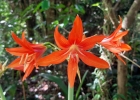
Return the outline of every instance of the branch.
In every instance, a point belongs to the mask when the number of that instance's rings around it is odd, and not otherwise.
[[[118,20],[115,13],[114,9],[112,7],[111,0],[102,0],[105,6],[105,7],[108,11],[107,10],[108,16],[110,19],[113,25],[116,27],[118,26]]]
[[[123,21],[122,26],[122,28],[126,29],[131,27],[131,26],[135,20],[135,18],[137,14],[140,9],[140,0],[134,0],[134,1],[126,16]]]

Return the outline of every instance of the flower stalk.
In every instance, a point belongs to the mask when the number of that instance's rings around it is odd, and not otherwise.
[[[131,62],[135,65],[140,68],[140,65],[139,65],[133,61],[132,60],[121,53],[120,56],[126,59]]]
[[[68,100],[73,100],[74,96],[74,87],[70,87],[70,83],[69,85],[68,88]]]

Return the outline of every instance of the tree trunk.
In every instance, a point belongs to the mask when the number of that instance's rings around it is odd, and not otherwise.
[[[138,12],[140,9],[140,0],[134,0],[134,1],[131,7],[128,12],[123,21],[122,26],[124,29],[130,28],[134,22]]]
[[[117,83],[118,87],[117,92],[118,94],[123,96],[126,97],[127,95],[127,85],[126,87],[127,81],[127,66],[126,66],[119,60],[118,59],[117,72]],[[123,100],[120,98],[118,98],[118,100]]]

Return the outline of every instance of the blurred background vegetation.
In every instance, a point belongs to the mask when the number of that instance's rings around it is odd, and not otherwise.
[[[18,46],[11,37],[11,31],[15,32],[20,38],[22,32],[26,30],[27,39],[31,42],[54,42],[53,33],[56,25],[60,24],[60,30],[63,35],[67,36],[68,34],[64,29],[70,32],[72,25],[73,21],[77,14],[80,16],[83,22],[84,32],[87,37],[92,35],[99,34],[103,34],[108,35],[112,33],[115,28],[118,24],[118,16],[121,16],[123,19],[126,18],[134,2],[139,3],[138,0],[0,0],[0,60],[3,64],[7,59],[9,64],[14,58],[10,54],[6,53],[5,48],[13,47]],[[102,49],[98,46],[94,48],[91,51],[99,57],[101,52],[107,54],[105,56],[110,63],[111,69],[106,70],[102,70],[90,67],[80,62],[79,65],[80,69],[81,77],[83,77],[83,85],[79,80],[76,76],[75,89],[75,100],[140,100],[140,69],[136,66],[127,61],[127,65],[122,67],[126,68],[121,72],[122,74],[124,70],[124,76],[127,76],[120,79],[118,75],[119,71],[117,68],[119,68],[117,59],[109,52]],[[53,65],[49,67],[40,67],[40,69],[35,69],[28,79],[22,83],[20,78],[23,76],[23,72],[15,71],[10,69],[6,70],[0,79],[0,83],[2,87],[6,100],[25,100],[24,96],[28,100],[66,100],[67,92],[67,71],[66,69],[67,65],[67,61],[59,65]],[[137,14],[133,15],[129,15],[134,17],[134,21],[131,21],[131,25],[126,28],[130,30],[127,37],[128,38],[124,40],[132,47],[131,51],[126,54],[131,59],[140,64],[140,39],[139,41],[140,35],[140,12],[139,14],[140,6],[136,9],[131,10]],[[120,84],[117,84],[118,81],[125,81],[122,83],[123,89],[119,90]],[[46,53],[50,53],[53,49],[49,49]],[[82,84],[82,87],[79,87],[79,84]]]

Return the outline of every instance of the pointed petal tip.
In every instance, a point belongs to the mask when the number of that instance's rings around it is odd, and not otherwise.
[[[15,34],[14,31],[11,31],[11,34]]]
[[[10,48],[5,48],[5,49],[8,53],[8,49]]]
[[[120,15],[119,17],[120,23],[122,23],[122,19]]]
[[[25,75],[22,79],[22,82],[26,80],[26,79]]]
[[[25,31],[23,31],[22,34],[22,39],[25,39]]]
[[[13,32],[11,33],[12,37],[18,36]]]
[[[75,19],[77,19],[81,20],[80,16],[77,14]]]
[[[125,65],[126,65],[126,62],[122,59],[118,53],[114,53],[117,58]]]
[[[68,39],[69,42],[72,43],[77,43],[77,44],[81,42],[82,41],[83,33],[83,27],[81,18],[78,16],[76,16],[76,18],[74,20],[72,29],[69,34]]]
[[[107,62],[104,60],[96,56],[89,52],[85,51],[80,50],[82,51],[78,52],[79,58],[86,64],[90,66],[92,66],[98,68],[104,69],[109,68],[109,66],[108,62]]]
[[[110,69],[110,67],[109,63],[102,59],[104,61],[102,62],[103,66],[101,67],[94,66],[97,68],[104,69]]]
[[[54,34],[54,38],[56,43],[59,48],[63,49],[67,47],[68,45],[69,47],[69,43],[67,39],[60,33],[59,33],[58,29],[58,25],[55,29]]]

